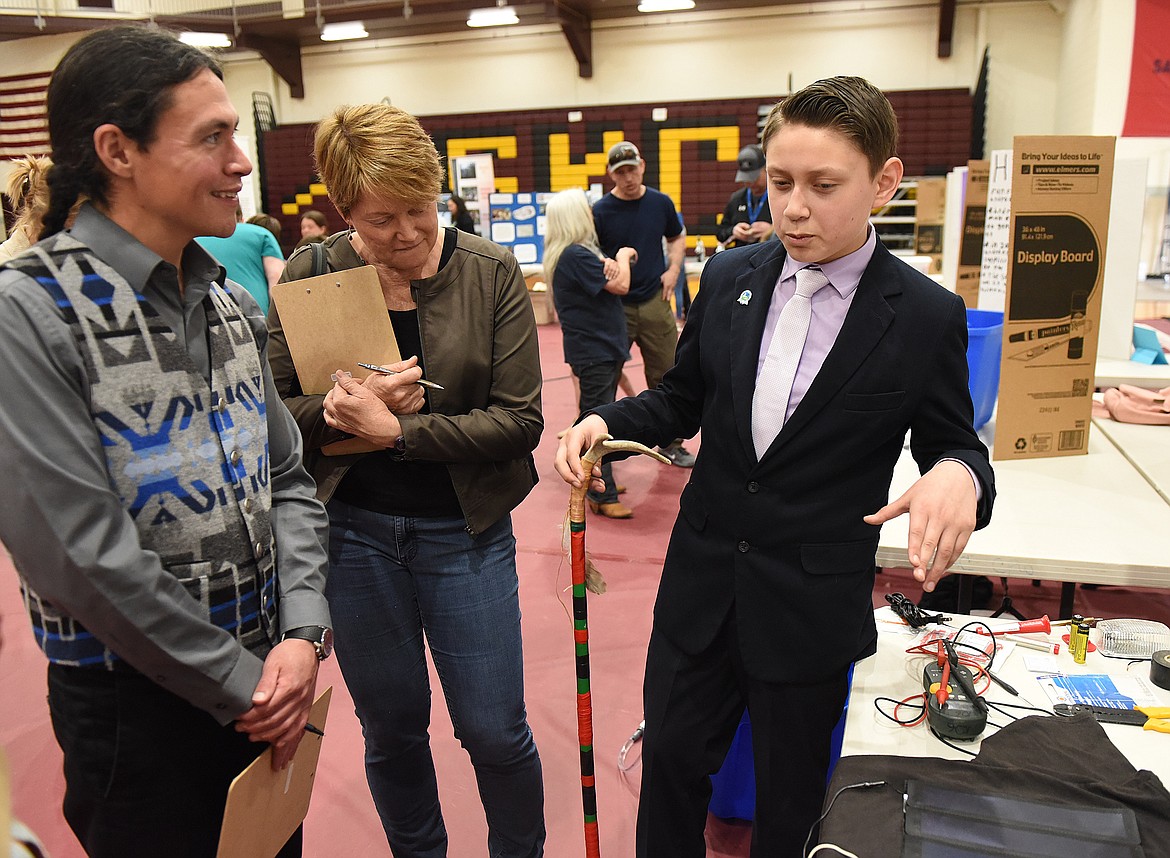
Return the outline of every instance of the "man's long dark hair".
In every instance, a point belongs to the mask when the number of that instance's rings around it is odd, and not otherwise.
[[[50,204],[41,235],[42,239],[62,230],[77,199],[83,194],[100,203],[107,203],[108,177],[97,157],[93,140],[94,129],[108,123],[115,125],[143,149],[153,142],[159,118],[171,105],[174,86],[188,81],[205,68],[222,78],[222,68],[210,54],[184,43],[165,31],[144,27],[122,26],[93,32],[71,47],[54,71],[47,90],[47,109],[53,164],[47,178],[50,189]]]

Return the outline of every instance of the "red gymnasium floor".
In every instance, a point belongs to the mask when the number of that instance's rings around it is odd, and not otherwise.
[[[632,857],[638,774],[636,747],[628,777],[618,772],[617,753],[641,719],[640,685],[653,601],[661,563],[687,472],[641,459],[616,466],[629,492],[622,499],[637,512],[634,519],[620,522],[588,517],[587,542],[610,587],[605,596],[590,598],[590,614],[597,784],[602,852],[608,858]],[[560,529],[569,493],[551,467],[557,432],[575,417],[574,393],[561,352],[559,327],[540,327],[546,431],[535,457],[542,481],[513,516],[519,547],[528,711],[544,765],[549,857],[566,858],[583,855],[568,564],[562,559]],[[59,754],[49,726],[45,702],[44,661],[32,640],[10,563],[0,559],[0,608],[5,634],[0,670],[3,704],[0,741],[8,753],[12,773],[15,813],[41,835],[54,858],[80,858],[82,853],[59,814],[63,785]],[[321,685],[333,684],[334,695],[313,803],[306,825],[306,855],[351,858],[389,854],[363,778],[360,729],[334,659],[322,668]],[[432,737],[452,857],[485,855],[486,829],[470,765],[453,737],[441,694],[436,694]],[[1094,616],[1144,616],[1170,623],[1170,592],[1105,588],[1077,593],[1078,610]],[[747,823],[712,820],[708,827],[709,857],[747,856],[751,828]],[[1011,581],[1011,593],[1017,607],[1030,617],[1057,611],[1060,585]],[[907,572],[891,569],[878,578],[873,600],[880,605],[886,592],[900,590],[917,599],[918,591]],[[641,387],[641,367],[636,351],[630,377]]]

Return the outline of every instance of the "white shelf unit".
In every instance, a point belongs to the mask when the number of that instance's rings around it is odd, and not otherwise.
[[[917,200],[914,196],[917,188],[917,180],[903,180],[891,201],[871,215],[870,219],[883,243],[892,251],[914,251]]]

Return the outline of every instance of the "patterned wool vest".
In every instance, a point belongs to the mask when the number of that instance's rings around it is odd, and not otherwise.
[[[86,369],[91,417],[104,449],[111,485],[138,531],[142,547],[158,554],[165,570],[177,578],[208,621],[234,635],[245,647],[263,658],[276,641],[277,625],[266,409],[259,353],[252,329],[227,291],[214,283],[203,304],[207,317],[211,367],[210,388],[187,352],[183,340],[164,324],[153,306],[83,244],[61,232],[8,265],[34,278],[53,298],[63,319],[69,324]],[[113,668],[119,658],[75,620],[42,598],[22,579],[22,589],[37,641],[52,663]]]

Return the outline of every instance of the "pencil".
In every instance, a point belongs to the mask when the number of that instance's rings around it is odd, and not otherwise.
[[[365,363],[358,362],[358,365],[363,368],[386,375],[395,375],[399,372],[388,369],[375,364]],[[415,383],[427,388],[437,390],[445,390],[444,387],[436,383],[421,378]]]

